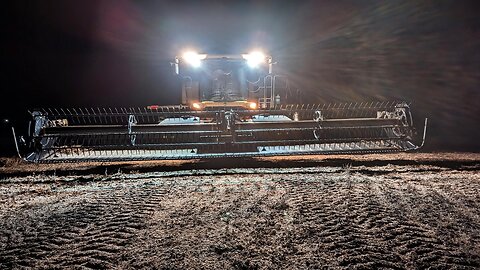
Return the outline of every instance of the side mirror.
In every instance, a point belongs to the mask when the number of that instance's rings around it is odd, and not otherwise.
[[[173,70],[175,75],[179,75],[179,61],[178,57],[175,57],[175,61],[174,62],[170,62],[171,67],[173,67]]]
[[[3,119],[2,120],[2,126],[6,127],[11,129],[15,145],[18,157],[21,158],[22,158],[21,154],[20,153],[20,149],[21,145],[25,143],[25,141],[23,137],[19,137],[20,141],[20,145],[19,142],[19,140],[17,138],[14,126],[13,126],[11,121],[9,119],[5,118]]]

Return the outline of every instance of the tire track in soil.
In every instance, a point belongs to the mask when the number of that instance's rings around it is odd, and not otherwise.
[[[478,269],[479,256],[473,258],[442,242],[434,230],[420,224],[407,219],[404,212],[396,212],[388,205],[382,205],[373,186],[377,180],[369,179],[362,183],[351,183],[346,175],[346,181],[310,183],[300,182],[290,187],[293,191],[290,201],[293,207],[298,209],[301,219],[300,224],[306,234],[299,235],[298,244],[307,242],[311,246],[317,244],[316,255],[323,258],[331,266],[359,269],[376,269],[380,268],[397,269],[439,268],[446,269]],[[322,265],[316,265],[312,268],[322,267]],[[319,243],[312,243],[314,238]]]
[[[440,179],[429,179],[429,181],[411,181],[407,176],[400,180],[385,179],[376,184],[374,195],[384,204],[391,207],[390,211],[392,216],[396,216],[405,220],[405,226],[391,230],[392,235],[403,243],[396,250],[404,255],[407,261],[415,261],[419,263],[415,267],[426,268],[430,267],[448,269],[478,269],[480,265],[480,255],[469,249],[465,242],[459,242],[452,239],[464,232],[468,232],[470,237],[478,238],[473,230],[469,227],[473,224],[479,230],[479,219],[471,223],[472,215],[472,210],[464,207],[460,208],[463,204],[451,199],[457,196],[440,196],[442,188],[438,187],[444,184],[448,185],[459,182],[455,193],[463,193],[463,188],[472,189],[473,185],[463,186],[464,175],[455,180],[455,175],[447,174]],[[451,216],[458,218],[452,221]],[[449,224],[444,224],[446,218]],[[469,180],[475,185],[474,181]]]
[[[400,257],[391,252],[385,244],[376,239],[378,232],[382,230],[381,225],[389,223],[388,217],[383,209],[373,202],[364,201],[364,196],[359,196],[349,182],[336,182],[334,183],[315,183],[313,187],[311,183],[299,183],[293,188],[299,196],[291,200],[292,205],[299,210],[302,218],[300,222],[307,233],[305,238],[318,241],[318,248],[315,255],[322,256],[332,266],[362,268],[388,268],[401,269]],[[306,240],[301,236],[300,243]]]
[[[90,200],[69,211],[58,214],[54,213],[45,220],[32,232],[30,228],[22,232],[23,241],[16,243],[9,243],[4,250],[0,251],[1,264],[0,268],[54,268],[77,267],[81,266],[94,269],[114,267],[118,261],[120,252],[134,240],[138,231],[144,228],[145,219],[151,214],[161,200],[161,195],[167,190],[137,189],[129,189],[104,192],[99,193],[94,200]]]
[[[463,253],[461,248],[446,242],[435,228],[410,216],[409,212],[421,196],[416,190],[408,187],[402,180],[348,173],[326,174],[318,173],[307,178],[300,174],[290,174],[286,180],[284,175],[269,175],[268,184],[252,184],[252,176],[219,175],[213,180],[209,177],[196,177],[192,181],[181,178],[128,182],[116,189],[96,191],[93,197],[65,212],[55,212],[33,228],[19,228],[21,241],[10,243],[0,253],[0,267],[55,268],[83,267],[88,268],[110,268],[120,265],[137,265],[145,267],[157,260],[159,267],[174,263],[188,267],[198,267],[199,260],[211,266],[250,269],[269,268],[282,263],[293,268],[318,269],[328,265],[333,268],[371,269],[379,268],[404,269],[442,268],[475,269],[479,267],[479,257]],[[225,187],[225,183],[233,179],[239,183]],[[2,239],[7,234],[14,232],[1,231]],[[196,236],[189,239],[186,230]],[[224,216],[232,221],[224,222]],[[248,257],[253,255],[257,257],[253,260]],[[291,219],[286,223],[286,215]],[[225,228],[231,229],[228,235]],[[4,227],[0,220],[0,229]],[[135,243],[139,238],[143,242]]]

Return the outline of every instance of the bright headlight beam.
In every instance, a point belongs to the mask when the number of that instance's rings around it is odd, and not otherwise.
[[[243,58],[247,60],[247,64],[252,68],[254,68],[265,62],[266,58],[265,54],[259,51],[253,51],[255,52],[250,52],[252,53],[242,55]]]
[[[205,59],[206,55],[200,54],[196,53],[198,52],[190,51],[188,51],[184,53],[182,57],[184,61],[193,67],[199,67],[201,64],[201,60]]]

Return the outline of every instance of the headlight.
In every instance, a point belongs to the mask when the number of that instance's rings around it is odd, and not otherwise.
[[[242,56],[246,61],[247,59],[247,63],[250,67],[254,68],[265,62],[266,58],[265,54],[259,51],[255,51],[248,54],[243,54]]]
[[[257,109],[257,103],[253,102],[250,102],[249,104],[249,108],[255,110],[253,109]]]
[[[191,51],[187,51],[189,52],[185,52],[182,57],[184,61],[193,67],[199,67],[201,64],[201,60],[205,59],[207,55],[203,54],[198,54],[197,52]]]

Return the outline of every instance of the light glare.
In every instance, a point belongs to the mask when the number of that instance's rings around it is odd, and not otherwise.
[[[255,51],[245,55],[242,55],[244,59],[248,60],[247,61],[247,63],[250,67],[254,68],[265,62],[266,56],[262,52],[258,51]]]
[[[193,103],[192,106],[194,109],[201,109],[201,105],[198,103]]]
[[[202,55],[197,53],[197,52],[192,51],[188,51],[183,54],[183,59],[189,64],[193,67],[199,67],[201,64],[201,60],[205,58],[206,55]]]

